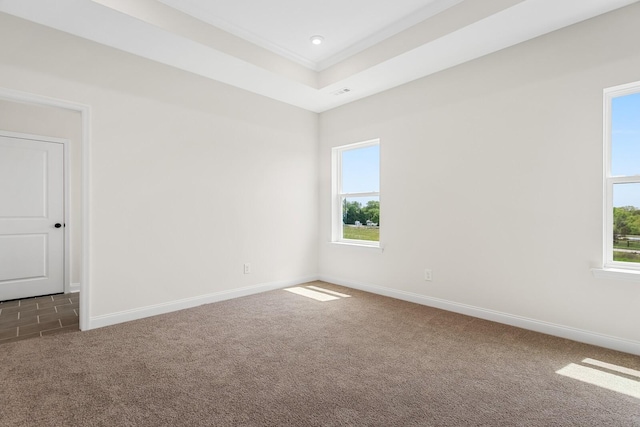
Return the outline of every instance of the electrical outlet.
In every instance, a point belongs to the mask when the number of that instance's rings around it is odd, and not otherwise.
[[[432,281],[432,270],[430,269],[425,269],[424,274],[424,280],[427,281]]]
[[[244,274],[251,274],[251,264],[249,263],[244,263]]]

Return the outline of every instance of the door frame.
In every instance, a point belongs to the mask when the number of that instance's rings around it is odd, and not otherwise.
[[[6,131],[0,129],[0,137],[5,137],[17,139],[41,142],[47,143],[62,144],[63,148],[63,206],[64,212],[63,219],[64,223],[63,230],[63,242],[64,246],[63,251],[63,289],[65,293],[71,292],[71,272],[70,239],[70,234],[66,225],[71,224],[69,215],[70,213],[70,194],[69,169],[70,153],[69,148],[70,140],[61,138],[22,133]]]
[[[90,245],[90,231],[91,227],[90,216],[90,165],[91,131],[90,127],[91,121],[91,107],[88,105],[0,87],[0,99],[8,101],[48,107],[59,108],[79,112],[81,116],[81,131],[82,135],[80,145],[82,153],[81,168],[81,199],[82,239],[81,248],[70,248],[69,233],[65,233],[65,292],[67,288],[67,278],[70,280],[67,264],[70,260],[69,252],[80,250],[81,269],[79,311],[79,327],[81,331],[92,329],[91,320]],[[69,150],[65,148],[65,222],[68,222],[70,195],[67,190],[68,180],[69,160],[68,156]]]

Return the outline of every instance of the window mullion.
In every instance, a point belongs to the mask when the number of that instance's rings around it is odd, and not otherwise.
[[[608,176],[607,181],[612,184],[627,183],[640,183],[640,175],[633,175],[631,176],[617,176],[609,177]]]
[[[368,197],[379,197],[379,192],[363,192],[361,193],[340,193],[340,194],[343,198]]]

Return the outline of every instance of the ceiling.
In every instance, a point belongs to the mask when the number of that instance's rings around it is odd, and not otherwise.
[[[0,11],[137,55],[315,112],[322,112],[394,87],[635,2],[640,0],[441,0],[268,0],[0,0]],[[324,36],[324,44],[313,46],[309,38],[314,35]]]
[[[402,31],[462,1],[458,0],[404,0],[384,1],[358,0],[278,0],[266,1],[244,0],[158,0],[165,4],[310,68],[317,71],[339,62],[347,57]],[[322,35],[325,39],[321,47],[310,44],[310,38],[315,35]]]

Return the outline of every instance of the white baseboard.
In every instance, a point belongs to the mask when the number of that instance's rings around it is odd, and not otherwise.
[[[69,292],[74,293],[80,292],[80,283],[71,283],[69,287]]]
[[[91,317],[89,320],[89,326],[86,330],[103,327],[125,322],[195,307],[202,305],[231,299],[296,285],[312,281],[318,280],[317,276],[294,280],[273,282],[213,293],[144,307],[103,315]]]
[[[640,355],[640,342],[625,339],[547,322],[473,306],[399,290],[378,286],[344,280],[334,277],[320,276],[319,280],[398,299],[475,317],[563,338],[637,355]]]

